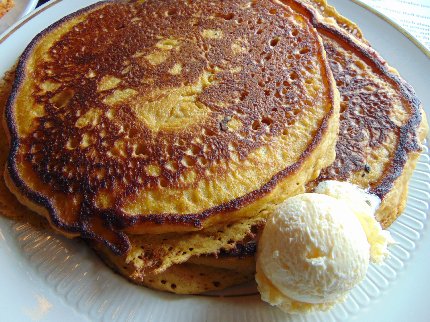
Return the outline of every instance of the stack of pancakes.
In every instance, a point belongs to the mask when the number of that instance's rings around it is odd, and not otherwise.
[[[5,110],[5,126],[9,149],[4,182],[20,203],[47,219],[51,227],[67,237],[83,237],[108,264],[131,281],[157,289],[180,293],[195,293],[224,288],[253,278],[255,246],[266,217],[280,203],[291,196],[311,190],[319,181],[331,179],[356,183],[383,199],[376,218],[387,228],[404,209],[409,180],[427,132],[427,123],[419,102],[410,86],[371,48],[357,27],[321,0],[198,1],[149,0],[101,2],[72,14],[51,26],[36,37],[21,56]],[[5,208],[14,211],[13,200],[4,190],[0,190]]]

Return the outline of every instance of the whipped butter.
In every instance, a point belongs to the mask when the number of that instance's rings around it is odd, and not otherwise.
[[[365,277],[370,261],[380,263],[389,255],[388,245],[393,242],[389,232],[383,230],[373,216],[380,203],[380,199],[349,183],[333,181],[324,181],[316,188],[315,193],[306,193],[290,198],[280,205],[268,219],[258,245],[256,281],[263,300],[289,313],[300,313],[318,310],[326,310],[345,299],[349,291]]]

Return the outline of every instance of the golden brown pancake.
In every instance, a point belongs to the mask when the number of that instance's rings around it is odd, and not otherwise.
[[[259,226],[265,221],[261,218],[256,218],[254,226],[252,221],[247,221],[247,226],[240,223],[233,224],[229,227],[222,227],[218,230],[212,230],[212,236],[209,231],[204,235],[197,233],[193,236],[186,235],[181,238],[172,234],[164,241],[166,235],[160,239],[158,244],[153,241],[137,236],[131,236],[132,254],[127,261],[127,256],[116,256],[107,248],[99,244],[91,244],[97,253],[111,268],[131,281],[138,284],[161,290],[182,294],[195,294],[209,291],[220,290],[253,279],[255,271],[254,258],[256,233],[260,230]],[[3,179],[0,179],[0,215],[13,220],[31,224],[34,229],[50,229],[48,221],[17,201],[15,197],[6,187]],[[3,113],[8,98],[12,89],[14,70],[6,74],[3,82],[0,82],[0,112]],[[0,169],[4,169],[7,157],[8,145],[4,130],[0,126]],[[198,248],[191,249],[192,243],[198,243]],[[229,228],[227,235],[222,229]],[[148,253],[153,254],[157,253],[157,257],[148,255]],[[183,246],[187,241],[188,247]]]
[[[406,202],[409,181],[421,151],[421,145],[428,132],[428,123],[420,102],[410,85],[405,82],[394,68],[390,67],[378,53],[372,49],[356,24],[339,14],[334,7],[328,5],[325,0],[295,0],[297,5],[296,9],[310,18],[322,38],[329,62],[341,96],[341,109],[339,139],[336,145],[336,158],[334,163],[322,171],[318,179],[308,185],[308,190],[312,191],[318,182],[326,180],[348,181],[356,184],[380,197],[383,202],[375,215],[384,228],[388,228],[404,209]]]
[[[285,4],[275,1],[149,1],[141,3],[125,1],[103,2],[82,10],[61,20],[36,37],[20,59],[15,83],[6,111],[6,124],[11,146],[5,178],[9,188],[23,204],[47,218],[55,229],[69,237],[79,236],[103,243],[117,254],[126,254],[131,248],[129,234],[158,234],[198,231],[248,218],[262,217],[287,197],[304,191],[306,185],[334,160],[334,148],[338,127],[338,96],[320,39],[307,19]]]
[[[319,177],[314,183],[309,185],[310,190],[318,182],[326,180],[348,181],[358,185],[379,197],[383,201],[375,216],[384,228],[388,228],[404,209],[406,202],[408,183],[421,151],[421,145],[428,132],[427,120],[420,102],[411,86],[402,79],[396,70],[389,66],[383,58],[367,44],[357,26],[341,16],[323,1],[295,0],[303,9],[302,13],[310,18],[322,39],[336,83],[341,95],[341,111],[339,137],[336,147],[336,158],[333,164],[322,171]],[[330,13],[331,17],[326,16]]]
[[[255,271],[255,261],[254,257],[255,249],[255,243],[254,241],[244,246],[241,244],[235,244],[235,248],[229,251],[217,249],[215,253],[203,254],[196,256],[191,256],[177,264],[171,262],[163,270],[156,261],[158,257],[153,253],[148,253],[141,252],[137,258],[135,253],[132,258],[124,259],[124,257],[116,256],[105,247],[100,244],[93,245],[94,250],[102,258],[105,263],[118,273],[134,283],[158,290],[166,291],[178,294],[197,294],[209,291],[222,290],[228,287],[244,283],[254,279]],[[171,257],[175,258],[175,254],[172,249],[173,256],[159,256],[165,261]],[[209,236],[200,240],[200,242],[208,242]],[[131,241],[133,246],[138,246],[137,241]],[[157,263],[152,267],[148,262]]]
[[[0,215],[9,218],[15,219],[25,217],[35,217],[33,213],[26,207],[17,201],[13,194],[9,191],[4,182],[3,178],[0,179]],[[15,77],[14,69],[7,73],[6,73],[0,82],[0,112],[4,114],[6,103],[11,92],[13,81]],[[0,131],[0,171],[4,170],[7,159],[9,147],[4,129],[1,126]]]
[[[377,213],[377,218],[386,229],[404,209],[407,193],[407,185],[419,155],[421,143],[427,134],[427,122],[419,102],[410,86],[373,50],[363,42],[358,41],[359,30],[353,34],[342,31],[357,28],[354,23],[340,28],[335,21],[346,23],[346,19],[338,15],[334,9],[328,11],[318,5],[318,11],[308,7],[302,7],[302,13],[310,17],[320,33],[327,51],[329,61],[342,96],[341,104],[342,109],[339,140],[336,147],[337,155],[334,164],[323,170],[319,178],[308,186],[310,190],[320,181],[330,179],[353,182],[382,198],[382,203]],[[163,242],[158,243],[156,247],[143,240],[132,239],[132,248],[138,252],[126,260],[111,255],[110,260],[123,274],[138,283],[146,278],[145,269],[151,269],[151,264],[142,255],[149,249],[162,249]],[[241,270],[248,271],[256,267],[252,256],[255,251],[256,240],[252,241],[252,234],[248,234],[243,243],[250,246],[246,252],[235,252],[236,248],[241,249],[243,244],[236,241],[234,248],[228,248],[230,268],[235,263],[241,263],[246,266]],[[215,265],[219,253],[224,253],[223,249],[213,255],[211,265]],[[262,225],[254,226],[255,240],[258,236],[258,230]],[[297,11],[303,3],[308,6],[309,2],[297,2]],[[332,12],[330,17],[320,15],[321,12]],[[170,287],[163,284],[163,289],[173,291]],[[157,283],[144,285],[157,288]],[[121,268],[125,261],[127,270]],[[165,240],[167,244],[175,240]],[[191,261],[196,257],[191,257],[187,261]],[[144,260],[138,260],[140,255]]]

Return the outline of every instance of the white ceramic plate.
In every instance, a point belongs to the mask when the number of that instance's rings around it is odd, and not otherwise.
[[[329,312],[303,316],[288,316],[260,301],[258,295],[216,297],[212,296],[179,296],[153,291],[130,284],[106,268],[94,254],[78,241],[69,241],[42,231],[37,231],[24,224],[16,224],[0,217],[0,321],[93,321],[97,320],[116,321],[256,321],[343,321],[352,319],[356,321],[430,321],[428,294],[430,287],[430,229],[428,223],[430,192],[430,160],[428,148],[426,148],[410,183],[410,192],[406,211],[390,229],[398,244],[392,247],[392,256],[383,266],[372,266],[364,282],[354,289],[347,301]],[[358,23],[375,48],[413,85],[430,116],[430,93],[429,88],[430,58],[408,38],[387,22],[359,5],[345,0],[331,0],[341,13]],[[53,0],[8,30],[0,39],[0,75],[8,70],[35,34],[65,15],[94,2],[94,0]],[[224,294],[240,294],[252,292],[253,285],[241,287]]]
[[[0,34],[2,33],[12,25],[26,15],[33,11],[36,7],[38,0],[15,0],[15,6],[5,15],[0,19]]]

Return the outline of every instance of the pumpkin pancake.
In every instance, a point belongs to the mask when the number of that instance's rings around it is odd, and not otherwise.
[[[69,237],[79,236],[104,244],[116,254],[125,256],[131,252],[130,235],[181,233],[204,230],[258,217],[262,218],[287,197],[303,192],[306,185],[334,160],[334,150],[338,129],[338,95],[320,38],[306,17],[291,8],[289,1],[187,1],[149,0],[101,2],[64,18],[38,35],[27,48],[19,62],[15,83],[6,110],[6,127],[11,147],[5,175],[6,184],[23,204],[48,219],[53,228]],[[242,237],[233,235],[233,244]]]
[[[427,120],[420,103],[412,89],[369,45],[358,39],[363,37],[357,26],[339,15],[332,7],[322,7],[327,3],[321,1],[313,2],[319,9],[309,6],[310,1],[296,1],[295,9],[310,19],[322,37],[330,65],[341,94],[341,118],[339,138],[336,147],[337,155],[334,163],[322,171],[318,179],[307,185],[310,192],[318,182],[325,180],[349,181],[369,190],[383,199],[376,215],[383,227],[387,228],[403,211],[406,201],[408,183],[414,169],[421,150],[421,145],[428,132]],[[176,243],[169,239],[155,244],[142,238],[132,238],[132,251],[128,257],[109,256],[109,260],[123,275],[136,282],[158,288],[157,283],[149,284],[145,270],[152,274],[164,265],[166,270],[184,260],[191,262],[196,259],[186,249],[184,255],[178,256],[172,255],[181,249],[174,247],[169,259],[165,258],[157,267],[143,255],[154,250],[163,251],[163,244]],[[264,226],[260,223],[252,227],[243,242],[234,240],[234,247],[220,248],[213,254],[196,258],[211,258],[211,265],[223,262],[218,255],[228,253],[228,266],[245,265],[240,269],[246,273],[255,268],[254,254],[258,233]],[[240,225],[250,224],[250,220],[244,220]],[[165,246],[163,252],[168,253],[169,246]],[[168,285],[162,288],[172,291]],[[99,253],[108,253],[99,248]],[[246,248],[244,252],[237,251]],[[169,266],[168,261],[174,265]]]
[[[369,190],[383,201],[376,213],[376,218],[384,228],[388,228],[404,209],[406,202],[409,181],[421,151],[421,145],[428,132],[428,123],[420,102],[411,86],[373,49],[367,44],[357,26],[340,15],[324,1],[294,0],[299,5],[295,8],[309,18],[322,38],[332,72],[341,95],[341,108],[339,138],[336,147],[336,158],[333,164],[323,170],[317,180],[307,186],[310,191],[319,181],[329,180],[348,181]]]

